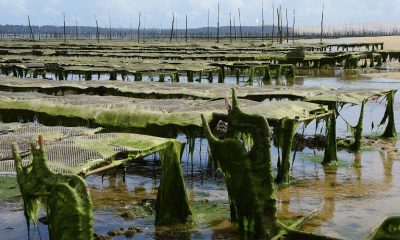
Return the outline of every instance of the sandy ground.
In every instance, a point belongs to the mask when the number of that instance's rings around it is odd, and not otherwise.
[[[361,74],[364,76],[371,78],[378,78],[393,79],[400,80],[400,72],[381,72],[379,73],[375,73]]]
[[[378,37],[361,37],[353,38],[354,40],[354,42],[364,42],[368,43],[379,42],[383,42],[384,44],[384,49],[387,50],[400,50],[400,36],[382,36]]]
[[[391,50],[400,51],[400,36],[381,36],[379,37],[361,37],[353,38],[354,42],[364,42],[368,43],[379,42],[383,42],[384,44],[384,50]],[[375,73],[363,74],[364,76],[374,78],[400,79],[400,72],[382,72],[380,73]],[[388,68],[394,70],[398,70],[400,65],[396,62],[397,63],[388,63]]]

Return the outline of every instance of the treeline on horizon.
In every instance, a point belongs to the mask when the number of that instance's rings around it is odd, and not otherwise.
[[[138,39],[138,32],[141,39],[170,38],[171,29],[151,28],[141,28],[139,32],[136,28],[113,28],[99,27],[98,31],[101,39],[117,39]],[[324,38],[335,37],[376,36],[393,35],[400,35],[400,28],[386,29],[388,28],[376,29],[360,28],[358,29],[332,30],[325,30],[324,34]],[[36,39],[60,39],[64,38],[64,26],[57,26],[46,25],[42,26],[32,26],[32,31]],[[89,26],[65,26],[66,39],[96,39],[97,28]],[[265,25],[263,31],[261,26],[241,26],[242,34],[243,38],[263,38],[261,37],[271,38],[274,30],[275,37],[277,33],[277,26]],[[29,26],[23,25],[0,25],[0,38],[30,38],[31,31]],[[218,27],[201,27],[199,28],[187,28],[187,36],[190,38],[216,38],[218,33]],[[320,37],[320,33],[316,31],[299,30],[297,27],[294,32],[292,27],[281,26],[284,37],[288,34],[292,39],[293,35],[297,38],[316,38]],[[240,37],[240,26],[220,26],[219,31],[220,37],[224,38],[235,37]],[[185,38],[186,34],[186,29],[174,29],[173,38]]]

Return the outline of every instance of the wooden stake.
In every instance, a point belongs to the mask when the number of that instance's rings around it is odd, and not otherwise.
[[[239,22],[240,29],[240,33],[241,43],[243,40],[243,34],[242,30],[241,19],[240,8],[238,8]]]
[[[295,40],[295,8],[293,11],[293,21],[292,32],[293,44]]]
[[[139,12],[138,29],[137,27],[137,42],[140,43],[140,32],[141,18],[141,12]]]
[[[96,37],[99,44],[100,34],[98,24],[97,18],[95,14],[96,28]]]
[[[274,2],[272,5],[273,18],[272,33],[272,45],[274,42],[274,38],[275,24],[275,13]]]
[[[219,37],[220,31],[219,26],[220,22],[219,24],[220,14],[220,4],[218,1],[218,10],[217,25],[217,43],[219,43]]]
[[[209,42],[210,38],[210,11],[208,8],[208,16],[207,27],[208,25],[207,30],[207,39]]]
[[[234,36],[236,42],[237,37],[236,26],[235,19],[235,15],[233,19],[234,21]]]
[[[172,20],[172,24],[170,36],[170,44],[172,41],[174,28],[174,24],[175,20],[174,12],[172,12],[172,16],[173,16]]]
[[[78,21],[76,16],[75,15],[76,25],[76,26],[75,32],[76,36],[77,41],[79,37],[78,34]]]
[[[262,28],[261,38],[263,42],[264,40],[264,13],[263,0],[262,1],[262,20],[261,25],[262,23],[261,30]]]
[[[288,11],[286,7],[286,40],[288,44],[289,40],[289,29],[288,26],[289,28],[288,17]]]
[[[33,40],[35,40],[34,37],[33,30],[31,24],[30,17],[28,14],[28,20],[31,36],[31,40],[35,41]]]
[[[230,28],[229,33],[230,41],[232,44],[232,24],[231,17],[231,12],[229,16],[230,16],[229,18],[230,26],[229,30]]]
[[[111,25],[112,27],[111,23],[111,19],[110,15],[108,15],[109,19],[109,40],[112,40],[112,28]]]
[[[64,42],[66,42],[66,25],[65,14],[63,11],[64,23],[63,31],[64,35]]]
[[[185,40],[187,44],[188,41],[188,26],[187,15],[186,13],[186,17],[185,32]]]
[[[321,30],[320,39],[320,43],[322,43],[323,33],[324,28],[323,30],[324,13],[324,2],[322,8],[321,24]]]

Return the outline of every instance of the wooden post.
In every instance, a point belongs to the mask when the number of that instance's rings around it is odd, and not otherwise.
[[[217,25],[217,43],[219,43],[219,37],[220,31],[219,26],[220,12],[220,4],[218,1],[218,10]]]
[[[186,17],[185,21],[186,19],[185,26],[185,40],[187,44],[188,41],[188,24],[187,19],[187,15],[186,13]]]
[[[112,28],[111,25],[112,27],[111,23],[111,19],[110,14],[108,15],[109,19],[109,40],[113,39],[112,38]]]
[[[235,18],[235,14],[233,19],[234,21],[234,36],[236,42],[237,36],[236,27]]]
[[[292,32],[293,44],[295,40],[295,8],[293,11],[293,21]]]
[[[178,20],[176,16],[175,19],[175,40],[178,41]]]
[[[31,40],[35,41],[33,40],[35,40],[34,37],[33,30],[31,24],[30,17],[28,14],[28,20],[31,36]]]
[[[288,17],[288,11],[286,7],[286,40],[288,44],[289,40],[289,29],[288,26],[289,28]]]
[[[96,37],[99,44],[100,34],[98,24],[97,18],[95,14],[96,28]]]
[[[141,18],[141,12],[139,12],[138,29],[137,27],[137,42],[140,43],[140,32]]]
[[[240,33],[241,43],[243,40],[243,34],[242,30],[241,19],[240,8],[238,8],[239,22],[240,29]]]
[[[262,26],[261,25],[262,32],[261,30],[262,34],[261,32],[261,38],[263,42],[264,40],[264,13],[263,0],[262,1],[262,20],[261,22]]]
[[[324,2],[322,8],[321,24],[321,28],[320,39],[320,43],[322,43],[323,33],[323,28],[324,14]]]
[[[38,31],[38,39],[40,42],[41,38],[41,25],[39,20]]]
[[[76,16],[75,15],[76,25],[75,33],[76,35],[76,40],[80,39],[79,38],[78,33],[78,20]]]
[[[170,44],[172,41],[174,28],[174,24],[175,20],[174,12],[172,12],[173,19],[172,20],[172,24],[170,36]]]
[[[274,42],[274,38],[275,24],[275,13],[274,2],[272,5],[273,18],[271,19],[273,19],[272,32],[272,45]]]
[[[143,31],[142,38],[142,42],[145,42],[146,32],[146,21],[147,15],[145,12],[144,17]]]
[[[65,14],[63,11],[64,23],[63,31],[64,37],[64,42],[66,42],[66,25]]]
[[[230,41],[232,44],[232,25],[231,16],[231,12],[230,15],[228,16],[230,16],[229,20],[230,24],[229,33]]]
[[[208,8],[208,14],[207,29],[207,39],[209,42],[210,38],[210,20],[209,22],[210,16],[210,11]]]
[[[282,7],[281,4],[279,9],[280,21],[280,44],[284,43],[283,42],[283,16],[282,11]]]

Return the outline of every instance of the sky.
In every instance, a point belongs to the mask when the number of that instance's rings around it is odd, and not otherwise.
[[[184,28],[186,13],[188,17],[188,28],[207,26],[207,13],[210,8],[210,26],[216,26],[218,1],[220,5],[220,26],[229,25],[229,14],[232,13],[232,22],[234,17],[238,26],[238,8],[240,8],[242,25],[251,26],[259,26],[261,22],[262,0],[139,0],[0,0],[0,25],[11,24],[26,25],[29,14],[33,25],[63,25],[63,13],[65,13],[67,25],[75,25],[76,18],[79,25],[95,26],[95,16],[98,20],[101,27],[109,26],[109,17],[113,27],[136,27],[138,22],[138,13],[142,12],[142,25],[151,28],[169,28],[172,20],[172,11],[177,16],[178,28]],[[400,0],[283,0],[279,1],[263,0],[265,25],[272,24],[272,4],[282,5],[283,11],[288,8],[288,18],[292,18],[294,8],[296,13],[296,25],[316,25],[320,24],[322,4],[325,5],[324,23],[328,25],[336,25],[373,22],[400,22]]]

